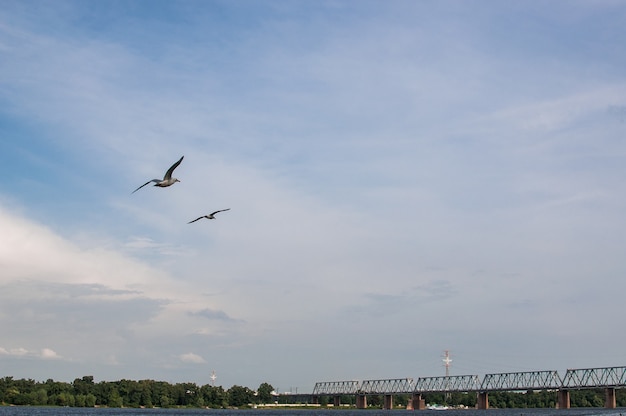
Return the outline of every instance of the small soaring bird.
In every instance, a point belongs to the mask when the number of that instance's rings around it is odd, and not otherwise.
[[[147,185],[152,182],[156,184],[153,186],[163,187],[167,187],[172,185],[176,182],[181,182],[176,178],[172,178],[172,174],[174,170],[178,167],[183,160],[184,156],[183,156],[168,169],[163,179],[153,179],[147,182],[136,189],[131,193],[134,193],[143,187]]]
[[[214,215],[220,212],[231,210],[228,208],[226,209],[215,211],[208,215],[206,215],[199,217],[196,219],[189,222],[187,223],[189,224],[197,221],[203,218],[211,219],[215,219]]]

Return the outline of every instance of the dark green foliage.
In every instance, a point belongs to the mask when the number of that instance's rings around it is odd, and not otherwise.
[[[258,392],[257,390],[258,396],[258,401],[265,404],[274,402],[274,398],[272,395],[272,391],[273,393],[274,389],[270,384],[266,383],[262,383],[259,387]]]
[[[171,384],[163,381],[145,380],[136,381],[123,379],[118,381],[94,383],[93,375],[75,379],[72,383],[58,382],[51,379],[41,382],[29,379],[15,380],[11,377],[0,378],[0,405],[44,405],[82,407],[106,406],[111,407],[165,407],[200,407],[221,408],[246,406],[253,403],[268,403],[273,401],[271,393],[274,389],[267,383],[262,383],[257,393],[247,387],[235,386],[226,391],[220,386],[199,386],[194,383],[183,383]]]
[[[254,400],[254,392],[251,390],[249,388],[235,385],[228,390],[228,401],[230,406],[239,407],[244,406]]]

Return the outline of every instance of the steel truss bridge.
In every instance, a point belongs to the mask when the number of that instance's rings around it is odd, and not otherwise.
[[[367,395],[385,395],[385,407],[392,406],[391,396],[401,394],[409,394],[420,399],[422,394],[437,393],[476,392],[478,396],[478,408],[488,408],[488,393],[500,391],[524,391],[553,390],[559,392],[559,408],[569,408],[569,391],[573,390],[606,388],[605,407],[614,408],[615,404],[614,390],[618,388],[626,388],[626,367],[603,367],[605,368],[568,369],[562,378],[557,371],[537,371],[487,374],[481,379],[476,375],[447,376],[437,377],[422,377],[415,380],[411,378],[373,380],[320,382],[316,383],[311,396],[315,397],[324,396],[331,396],[335,398],[335,404],[338,404],[338,398],[343,395],[355,395],[361,398],[362,406]]]

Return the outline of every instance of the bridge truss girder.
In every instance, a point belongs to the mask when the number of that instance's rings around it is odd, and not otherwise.
[[[349,381],[320,382],[318,382],[315,384],[312,395],[335,395],[354,394],[358,393],[360,382],[355,380]]]
[[[571,389],[582,388],[618,387],[623,387],[626,383],[626,367],[606,367],[604,368],[574,369],[568,369],[563,379],[562,387]]]
[[[411,393],[413,390],[413,378],[403,378],[401,379],[371,380],[366,380],[362,382],[358,392],[361,394],[394,394]]]
[[[545,390],[558,389],[563,385],[557,371],[533,371],[529,372],[503,373],[490,374],[486,374],[480,387],[480,391],[504,391],[527,390]]]
[[[436,392],[462,392],[477,391],[480,386],[480,381],[477,375],[465,375],[461,376],[420,377],[416,383],[414,393]]]

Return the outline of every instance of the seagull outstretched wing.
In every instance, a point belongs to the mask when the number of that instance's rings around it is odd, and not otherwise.
[[[182,161],[184,157],[183,155],[181,158],[168,169],[164,177],[164,180],[170,180],[173,172],[180,164]]]
[[[204,218],[209,219],[215,219],[214,215],[220,212],[222,212],[230,210],[230,208],[225,209],[219,210],[212,212],[212,213],[207,215],[201,216],[191,221],[187,223],[190,224]]]
[[[152,182],[153,182],[157,183],[161,181],[158,179],[153,179],[140,186],[131,193],[134,193],[145,186],[151,183]]]

